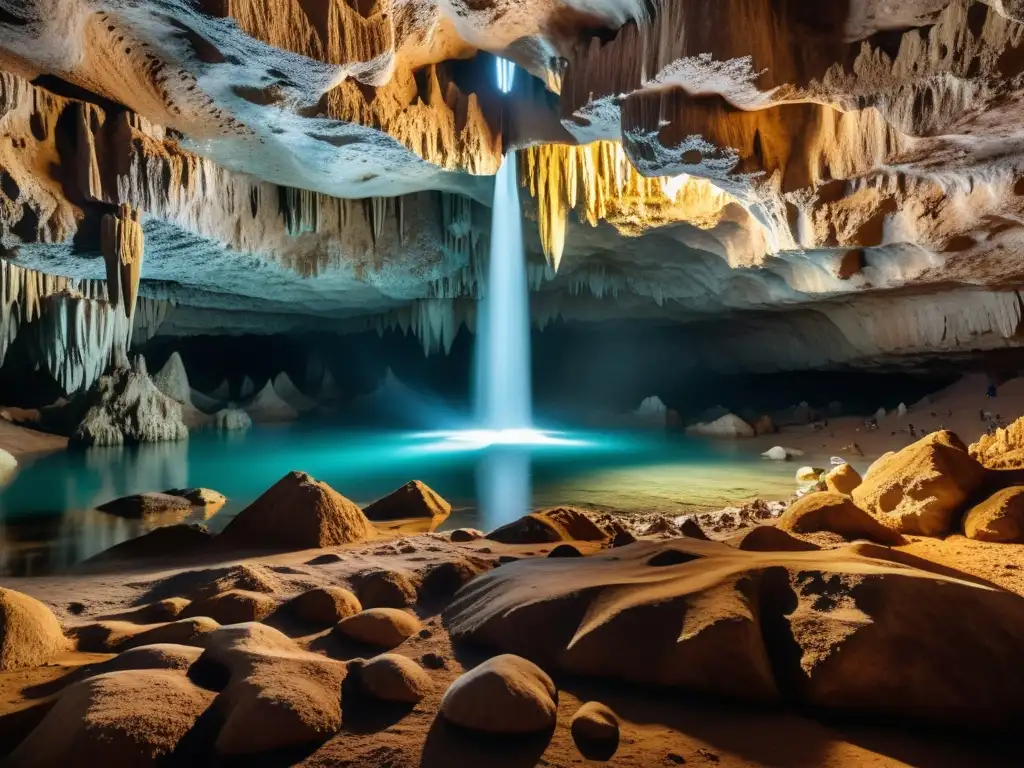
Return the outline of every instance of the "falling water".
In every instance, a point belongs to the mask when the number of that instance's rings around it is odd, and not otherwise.
[[[517,182],[515,152],[508,152],[496,177],[493,202],[490,258],[484,295],[479,307],[476,355],[477,418],[482,429],[498,431],[527,430],[532,427],[529,300]]]

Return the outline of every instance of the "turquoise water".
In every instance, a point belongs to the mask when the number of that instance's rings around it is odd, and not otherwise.
[[[554,435],[555,443],[541,445],[481,447],[479,440],[458,440],[436,433],[345,431],[336,428],[295,425],[284,427],[258,427],[239,435],[199,433],[180,443],[58,452],[26,463],[0,492],[0,575],[38,574],[63,569],[155,526],[182,520],[129,521],[95,510],[96,506],[123,495],[179,487],[210,487],[228,496],[228,503],[204,522],[216,531],[289,470],[304,470],[360,504],[367,504],[413,478],[424,481],[452,503],[454,510],[445,527],[473,526],[488,530],[516,516],[507,509],[499,513],[478,508],[477,498],[500,497],[503,487],[515,488],[527,474],[532,486],[531,505],[575,504],[625,512],[652,511],[681,515],[695,506],[710,507],[755,497],[782,498],[794,491],[793,465],[765,460],[730,446],[661,435],[578,432]]]

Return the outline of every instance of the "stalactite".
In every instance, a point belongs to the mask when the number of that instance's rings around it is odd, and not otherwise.
[[[129,335],[134,315],[144,254],[144,237],[138,210],[123,203],[116,214],[105,214],[101,223],[101,251],[106,264],[107,281],[109,301],[115,309],[120,309],[128,319]]]

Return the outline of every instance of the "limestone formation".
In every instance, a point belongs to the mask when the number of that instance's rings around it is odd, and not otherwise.
[[[101,445],[182,440],[188,438],[188,430],[183,422],[181,405],[169,398],[157,389],[147,372],[144,361],[140,356],[131,368],[118,368],[101,378],[84,397],[84,414],[72,434],[73,441],[88,445]]]
[[[268,381],[261,391],[251,400],[244,405],[244,410],[252,423],[275,423],[293,421],[299,417],[299,412],[285,401],[276,393],[272,382]]]
[[[752,427],[734,414],[727,414],[709,423],[699,423],[686,428],[686,432],[691,435],[703,437],[720,438],[739,438],[754,437],[756,433]]]
[[[161,370],[152,377],[154,385],[166,396],[183,405],[191,405],[191,390],[187,374],[182,360],[178,352],[174,352]]]
[[[557,691],[551,678],[540,668],[526,659],[510,654],[505,654],[491,658],[463,675],[450,686],[441,703],[441,712],[449,722],[472,730],[496,734],[526,734],[548,729],[554,726],[557,712],[555,701]]]
[[[925,437],[894,454],[882,457],[870,468],[861,485],[854,489],[852,497],[857,506],[871,513],[885,525],[901,533],[931,536],[947,535],[958,527],[964,504],[984,481],[983,468],[967,453],[967,448],[957,436],[947,431],[939,431]]]
[[[226,408],[220,410],[213,414],[211,424],[213,428],[223,431],[244,431],[250,429],[253,423],[251,417],[243,410],[235,408]]]
[[[334,546],[363,540],[373,535],[372,526],[357,506],[327,485],[302,472],[290,472],[234,518],[221,535],[224,540],[238,544],[278,549],[302,549]]]
[[[66,639],[56,618],[49,608],[34,598],[16,591],[0,587],[0,672],[4,672],[41,665],[60,652],[71,649]]]
[[[289,377],[286,372],[282,371],[272,380],[271,384],[274,394],[297,412],[301,414],[317,408],[316,402],[305,395],[296,387]]]
[[[827,489],[834,492],[847,495],[851,494],[858,485],[862,482],[862,478],[858,472],[849,464],[841,464],[826,473],[824,479]]]
[[[1004,428],[995,429],[994,434],[985,434],[969,447],[969,453],[986,467],[993,469],[1024,469],[1024,416]]]

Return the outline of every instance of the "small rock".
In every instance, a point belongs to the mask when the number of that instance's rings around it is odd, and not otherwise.
[[[459,528],[451,532],[450,537],[450,541],[454,543],[466,543],[480,539],[484,537],[484,533],[476,529],[468,528]]]
[[[448,664],[447,659],[438,653],[431,652],[423,654],[420,660],[423,666],[428,669],[448,669]]]
[[[395,648],[420,630],[420,622],[416,617],[406,611],[390,608],[372,608],[345,618],[336,625],[335,631],[351,640],[385,648]]]
[[[377,569],[356,573],[351,579],[356,595],[363,606],[370,608],[402,608],[415,604],[417,597],[417,588],[410,577],[401,572]]]
[[[389,702],[414,704],[419,702],[432,688],[431,680],[421,667],[409,658],[396,654],[383,654],[367,661],[359,671],[359,679],[361,687],[374,698]]]
[[[362,605],[356,596],[349,590],[336,586],[327,586],[306,591],[288,602],[287,607],[295,616],[301,620],[317,626],[326,626],[334,624],[347,617],[355,614],[362,610]]]
[[[468,729],[499,734],[526,734],[549,729],[555,725],[557,710],[555,703],[556,689],[550,677],[532,662],[517,656],[506,654],[490,659],[459,678],[450,686],[441,703],[441,712],[449,722]]]
[[[612,710],[603,704],[595,701],[591,701],[582,705],[573,716],[571,720],[571,731],[574,739],[578,745],[581,740],[588,741],[613,741],[619,738],[619,725],[617,717]]]

